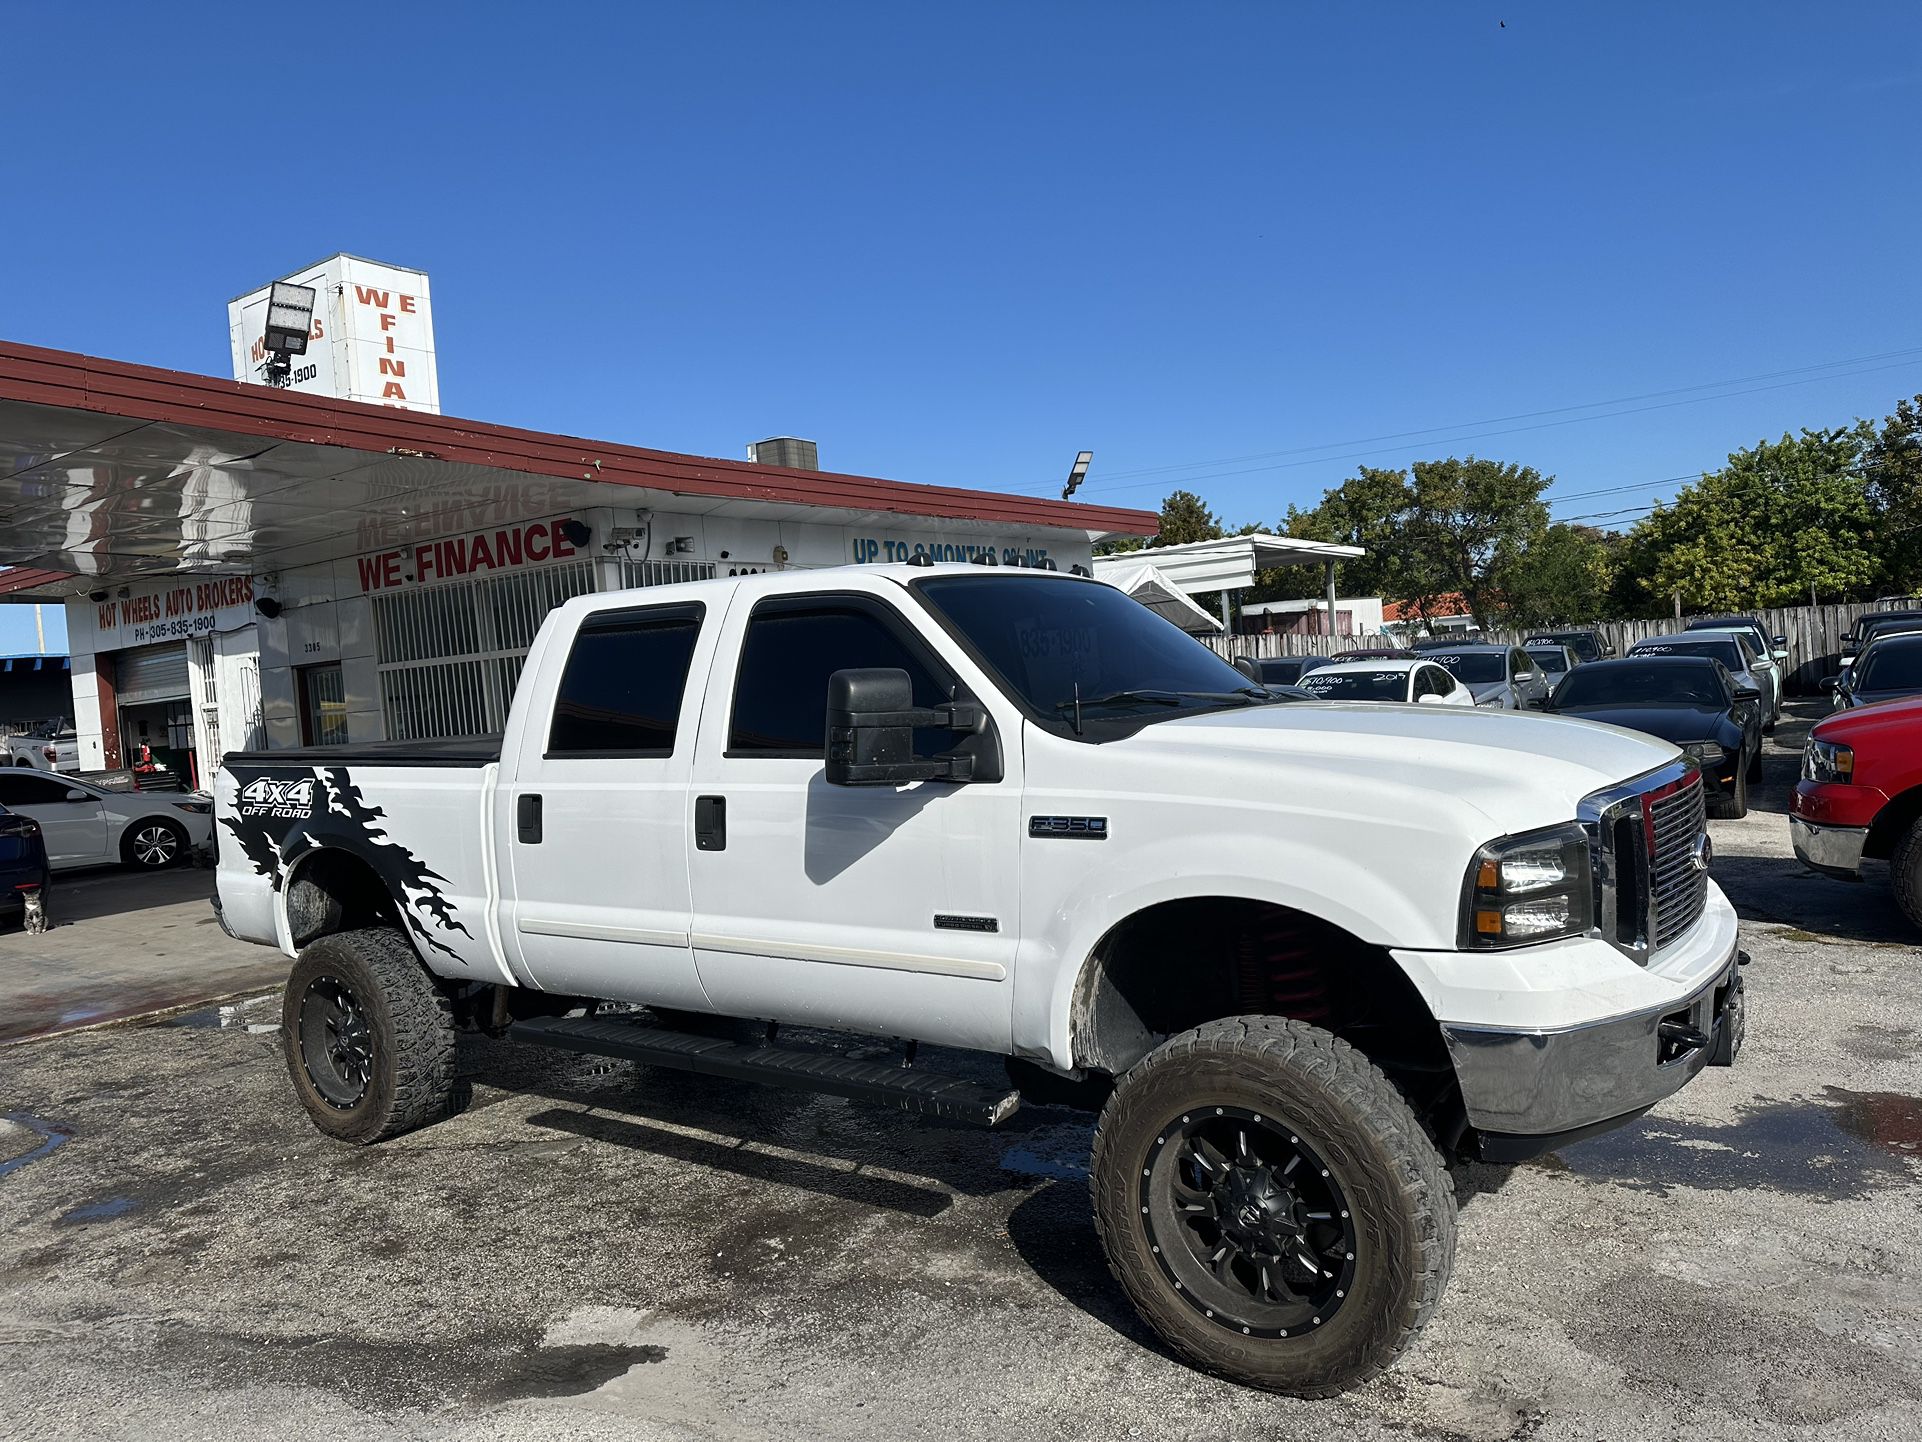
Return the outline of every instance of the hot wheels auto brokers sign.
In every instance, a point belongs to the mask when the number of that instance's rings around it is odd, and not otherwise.
[[[163,590],[140,593],[98,604],[96,611],[96,650],[106,650],[188,638],[244,625],[253,620],[254,586],[250,576],[228,576],[188,582]]]

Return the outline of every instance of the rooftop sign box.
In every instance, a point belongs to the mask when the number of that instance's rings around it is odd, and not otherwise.
[[[306,354],[293,357],[288,389],[439,414],[440,408],[428,278],[423,272],[339,254],[281,279],[318,291]],[[228,303],[233,376],[240,382],[262,383],[267,355],[264,342],[270,286],[263,286]]]

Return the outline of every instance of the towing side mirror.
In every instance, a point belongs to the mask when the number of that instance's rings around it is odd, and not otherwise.
[[[973,702],[958,702],[936,708],[914,708],[911,681],[905,670],[885,668],[839,670],[830,676],[827,696],[825,780],[836,785],[895,785],[924,780],[972,781],[975,777],[975,755],[962,753],[923,759],[915,755],[913,740],[915,730],[935,729],[972,734],[986,726],[986,713]]]

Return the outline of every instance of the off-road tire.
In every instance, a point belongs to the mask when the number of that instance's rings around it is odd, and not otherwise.
[[[1745,763],[1737,768],[1735,775],[1734,790],[1731,794],[1712,795],[1707,798],[1706,808],[1708,816],[1715,819],[1743,819],[1748,811],[1748,767]]]
[[[460,1109],[466,1090],[457,1083],[457,1028],[451,999],[422,965],[407,939],[391,929],[367,929],[326,935],[303,949],[294,963],[283,1001],[282,1035],[288,1068],[297,1096],[320,1131],[339,1140],[361,1144],[379,1142],[446,1118]],[[310,989],[324,978],[345,984],[365,1017],[371,1040],[371,1069],[364,1093],[348,1106],[327,1100],[303,1055],[302,1008]]]
[[[1899,908],[1912,924],[1922,929],[1922,818],[1913,823],[1894,849],[1891,859],[1891,884],[1894,898]]]
[[[1400,1093],[1363,1054],[1328,1032],[1300,1021],[1264,1015],[1220,1019],[1172,1037],[1122,1077],[1100,1118],[1094,1138],[1091,1184],[1097,1230],[1111,1269],[1140,1314],[1170,1348],[1195,1367],[1247,1385],[1305,1397],[1327,1397],[1349,1390],[1389,1367],[1414,1339],[1438,1303],[1452,1268],[1456,1233],[1456,1198],[1442,1159]],[[1338,1179],[1355,1218],[1356,1258],[1347,1296],[1327,1322],[1301,1334],[1275,1338],[1250,1337],[1210,1319],[1163,1273],[1142,1207],[1144,1160],[1182,1113],[1218,1106],[1253,1110],[1309,1141]]]

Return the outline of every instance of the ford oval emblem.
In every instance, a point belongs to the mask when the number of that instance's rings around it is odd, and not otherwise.
[[[1708,869],[1713,855],[1712,841],[1707,833],[1703,832],[1697,838],[1688,855],[1688,864],[1693,871],[1705,873]]]

